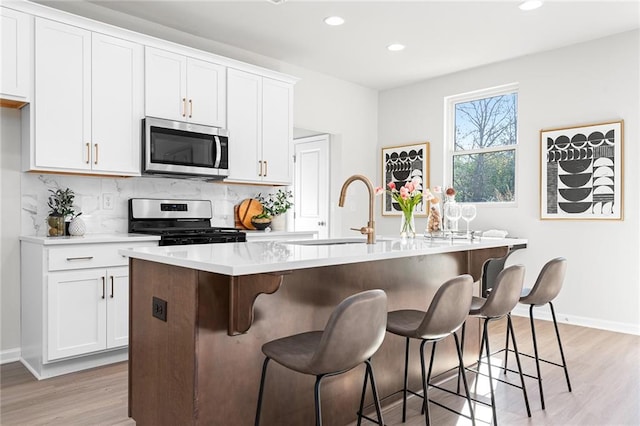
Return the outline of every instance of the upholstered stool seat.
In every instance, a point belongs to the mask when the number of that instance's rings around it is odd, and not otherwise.
[[[379,425],[383,425],[380,404],[370,359],[382,344],[385,335],[387,308],[387,297],[383,290],[370,290],[348,297],[339,304],[332,313],[324,330],[306,332],[274,340],[264,344],[261,349],[265,355],[262,372],[255,422],[259,426],[265,380],[268,364],[271,359],[285,367],[300,373],[316,376],[315,391],[315,425],[322,425],[320,390],[321,381],[324,377],[333,376],[346,372],[363,363],[366,365],[365,377],[358,418],[360,420],[367,382],[371,380],[373,397]]]

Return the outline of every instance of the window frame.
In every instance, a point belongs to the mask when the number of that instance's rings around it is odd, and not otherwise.
[[[519,168],[518,164],[520,140],[519,133],[519,105],[520,101],[519,90],[519,83],[516,82],[507,84],[473,91],[455,95],[448,96],[444,98],[444,115],[445,119],[444,128],[444,136],[445,146],[443,150],[444,156],[443,174],[445,178],[445,182],[449,182],[453,183],[453,165],[454,156],[461,155],[507,151],[513,151],[514,155],[514,201],[509,201],[469,202],[478,205],[496,207],[517,207],[519,194],[518,187],[518,182]],[[512,145],[504,145],[497,147],[455,151],[455,105],[459,103],[468,102],[480,99],[493,97],[513,93],[517,94],[516,107],[517,120],[516,133],[516,143]]]

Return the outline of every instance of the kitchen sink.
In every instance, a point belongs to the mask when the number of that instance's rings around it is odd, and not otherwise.
[[[299,240],[285,241],[284,244],[298,245],[317,246],[341,245],[348,244],[366,244],[366,238],[340,238],[336,239],[328,239],[306,240]],[[377,238],[376,242],[384,241],[384,239]]]

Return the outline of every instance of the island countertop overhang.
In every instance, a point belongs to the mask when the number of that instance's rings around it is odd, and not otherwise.
[[[373,244],[356,243],[331,245],[327,244],[303,245],[298,241],[256,242],[132,248],[119,251],[123,256],[192,269],[232,276],[237,276],[338,265],[426,255],[501,247],[509,247],[527,244],[527,240],[518,238],[483,238],[477,241],[457,240],[432,240],[428,238],[418,237],[414,239],[386,238]]]

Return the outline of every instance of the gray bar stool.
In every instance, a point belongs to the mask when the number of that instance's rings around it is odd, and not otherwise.
[[[262,351],[266,357],[263,364],[255,422],[255,426],[259,425],[266,372],[269,361],[272,359],[283,366],[300,373],[317,376],[314,390],[315,400],[315,422],[317,426],[322,425],[320,391],[321,382],[324,377],[337,375],[347,372],[362,363],[366,364],[365,380],[362,392],[366,389],[367,377],[371,380],[373,397],[379,425],[383,425],[381,409],[370,359],[382,344],[385,333],[387,310],[387,297],[383,290],[371,290],[356,294],[345,299],[338,305],[331,315],[324,330],[307,332],[271,341],[262,345]],[[363,393],[357,419],[360,419],[364,397]]]
[[[556,319],[554,308],[552,302],[557,296],[561,290],[565,275],[567,264],[567,260],[561,256],[546,263],[538,276],[533,288],[523,290],[522,295],[519,300],[520,303],[530,305],[529,310],[529,314],[532,336],[534,352],[534,356],[522,353],[522,355],[535,359],[536,363],[537,375],[541,404],[543,410],[545,406],[540,365],[540,361],[563,368],[569,392],[572,391],[566,362]],[[542,306],[549,303],[551,311],[556,335],[561,358],[563,364],[559,364],[539,357],[534,321],[533,310],[534,306]],[[508,351],[508,329],[507,332],[507,342],[506,347]],[[505,370],[507,366],[506,355],[505,357]]]
[[[463,371],[464,367],[460,345],[456,332],[463,324],[469,311],[472,299],[473,287],[473,278],[469,275],[462,275],[446,282],[438,289],[426,312],[415,310],[402,310],[390,312],[387,318],[387,331],[406,338],[402,421],[406,422],[406,404],[407,392],[423,398],[423,408],[426,425],[430,425],[428,387],[431,386],[449,392],[448,390],[430,384],[432,369],[437,342],[453,334],[457,351],[459,363],[459,369]],[[420,356],[423,386],[423,396],[408,390],[408,378],[409,346],[411,338],[421,340],[420,351]],[[462,374],[468,404],[471,415],[466,417],[470,418],[475,426],[475,421],[466,376]],[[428,371],[425,376],[424,345],[432,341],[432,348]],[[462,414],[435,401],[430,401],[441,407],[458,414]]]
[[[473,297],[469,314],[483,319],[483,331],[480,352],[477,364],[477,370],[467,369],[479,375],[484,351],[488,362],[488,375],[491,385],[491,405],[477,399],[476,401],[492,407],[493,424],[497,426],[497,417],[495,405],[495,395],[493,387],[493,376],[491,372],[490,351],[488,328],[488,322],[507,317],[507,336],[511,335],[513,346],[518,368],[521,384],[520,386],[498,378],[496,380],[518,388],[522,390],[528,417],[531,417],[531,413],[514,332],[510,313],[519,301],[523,286],[525,268],[521,265],[513,265],[503,270],[499,273],[487,298]],[[465,324],[462,329],[463,337],[465,330]]]

